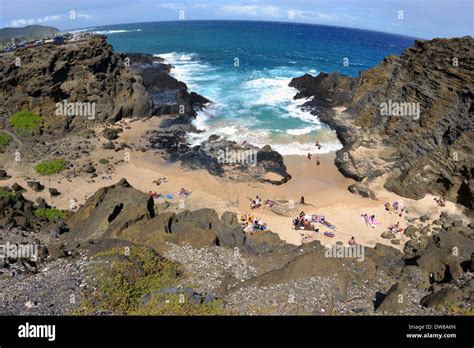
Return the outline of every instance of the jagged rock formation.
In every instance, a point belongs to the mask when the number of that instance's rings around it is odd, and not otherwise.
[[[135,72],[142,77],[144,86],[151,97],[153,101],[153,115],[179,115],[178,119],[173,121],[174,124],[189,123],[197,115],[196,111],[202,108],[210,101],[204,97],[194,92],[189,92],[186,84],[169,75],[172,66],[164,63],[162,58],[147,54],[137,53],[128,53],[123,56],[129,59],[131,70]]]
[[[385,186],[399,195],[415,199],[421,198],[427,193],[443,196],[470,209],[474,208],[474,168],[472,158],[474,150],[474,125],[473,110],[474,82],[474,40],[470,37],[452,39],[437,39],[430,41],[417,41],[415,46],[408,49],[400,56],[388,56],[377,66],[361,73],[359,77],[354,79],[338,74],[321,74],[316,77],[309,75],[293,79],[290,85],[300,90],[294,98],[313,97],[306,105],[326,123],[335,129],[344,147],[337,154],[336,164],[343,174],[360,181],[366,178],[371,180],[384,174],[389,174]],[[398,113],[396,107],[404,107],[403,103],[412,103],[415,108],[419,105],[419,117],[414,109],[411,114]],[[383,108],[391,105],[392,115],[384,115]],[[335,111],[332,107],[346,107],[345,112]]]
[[[0,274],[7,272],[12,275],[1,285],[7,294],[19,294],[17,298],[7,297],[0,305],[0,313],[44,313],[63,314],[71,306],[67,300],[72,290],[80,299],[84,295],[79,284],[85,284],[87,289],[97,285],[88,275],[103,261],[132,262],[138,269],[142,267],[124,252],[132,247],[146,246],[168,260],[182,264],[185,274],[179,288],[173,288],[172,293],[178,293],[193,283],[193,293],[204,294],[222,299],[233,312],[243,314],[255,313],[255,308],[273,308],[271,314],[296,314],[304,312],[343,314],[363,313],[418,314],[451,314],[457,311],[472,311],[472,276],[467,271],[472,269],[474,225],[465,226],[461,221],[447,214],[436,217],[419,217],[428,226],[407,228],[411,237],[403,253],[388,246],[377,244],[375,248],[365,248],[353,256],[332,254],[317,241],[299,246],[286,244],[270,231],[261,231],[246,236],[234,213],[227,212],[220,217],[213,209],[202,209],[193,211],[179,210],[175,203],[151,204],[150,197],[130,186],[125,179],[116,184],[102,188],[68,218],[57,223],[47,223],[31,214],[36,206],[21,197],[21,193],[17,192],[17,201],[24,208],[16,207],[13,199],[0,199],[0,213],[3,230],[0,235],[4,241],[41,243],[40,262],[15,266],[15,260],[7,260]],[[23,216],[38,228],[38,232],[30,233],[26,237],[18,233],[19,228],[7,223],[13,218],[23,220]],[[75,280],[61,285],[55,279],[64,279],[72,270]],[[61,289],[57,296],[42,297],[37,291],[54,292],[56,288]],[[170,288],[149,289],[154,293],[168,292]],[[28,280],[28,272],[35,272],[33,281]],[[116,249],[119,253],[114,257],[108,252]],[[35,305],[26,308],[23,304],[28,301]],[[20,272],[22,266],[29,271]],[[50,303],[56,304],[52,312]],[[52,231],[46,235],[40,231]],[[147,297],[147,292],[139,295]]]
[[[146,117],[151,115],[152,102],[142,83],[141,78],[126,68],[122,57],[115,53],[103,36],[90,36],[87,40],[58,46],[50,44],[32,48],[23,48],[0,56],[0,69],[2,76],[0,87],[0,96],[3,102],[0,108],[1,121],[4,127],[7,125],[6,118],[23,109],[39,114],[46,119],[42,130],[44,135],[59,135],[74,128],[82,129],[89,122],[88,115],[56,115],[56,103],[74,103],[95,103],[95,118],[96,122],[116,121],[124,117]]]
[[[286,182],[292,177],[288,172],[282,156],[268,145],[261,148],[248,144],[244,144],[240,145],[234,142],[212,136],[206,141],[197,146],[191,146],[186,139],[186,132],[181,128],[171,130],[155,130],[148,132],[152,135],[149,138],[151,149],[165,150],[170,161],[181,161],[182,166],[191,169],[206,169],[211,174],[239,181],[256,181],[269,183],[278,185]],[[270,178],[266,177],[267,173],[274,173],[276,177]]]

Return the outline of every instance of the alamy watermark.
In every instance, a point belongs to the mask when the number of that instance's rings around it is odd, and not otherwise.
[[[58,116],[85,116],[90,120],[94,120],[96,115],[96,102],[69,102],[66,100],[64,100],[55,104],[56,109],[55,114]]]
[[[16,259],[14,260],[27,259],[33,261],[38,261],[38,244],[13,244],[8,242],[4,244],[0,244],[0,259]]]
[[[420,117],[420,103],[414,102],[413,103],[409,102],[396,102],[389,99],[388,102],[384,102],[380,104],[380,114],[383,116],[407,117],[412,117],[413,120],[418,120]]]
[[[364,261],[365,257],[365,247],[359,244],[347,246],[341,245],[336,244],[331,246],[326,247],[325,254],[325,258],[354,258],[360,262]]]
[[[242,150],[232,150],[227,147],[224,149],[219,149],[217,157],[218,162],[222,164],[239,164],[253,166],[257,166],[257,158],[258,150],[254,149]]]

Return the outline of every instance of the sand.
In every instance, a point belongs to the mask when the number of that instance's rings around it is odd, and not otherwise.
[[[108,166],[97,164],[99,176],[92,181],[89,176],[80,176],[69,181],[59,174],[48,177],[40,177],[31,168],[27,170],[14,162],[5,163],[5,168],[12,178],[1,182],[2,187],[17,182],[25,188],[27,179],[40,181],[44,186],[57,188],[61,192],[60,196],[51,198],[46,190],[37,194],[29,189],[24,196],[34,201],[38,196],[42,197],[51,205],[61,209],[71,209],[71,202],[78,207],[82,204],[101,187],[111,185],[124,178],[135,188],[144,192],[155,192],[174,195],[170,202],[180,203],[184,209],[213,208],[220,214],[226,211],[238,213],[247,213],[251,211],[249,199],[259,195],[263,200],[267,199],[299,202],[302,195],[305,199],[305,206],[296,206],[295,215],[302,209],[307,214],[324,215],[337,229],[333,238],[324,236],[323,231],[332,231],[320,225],[320,233],[306,232],[307,237],[304,241],[299,231],[292,229],[292,217],[278,215],[267,208],[259,208],[253,211],[254,216],[261,217],[270,230],[278,234],[281,239],[289,243],[298,245],[311,240],[320,240],[323,245],[329,245],[340,241],[346,244],[353,235],[358,244],[373,247],[377,243],[389,245],[401,250],[408,239],[402,234],[397,235],[401,242],[399,246],[391,244],[389,240],[381,238],[381,234],[386,231],[388,226],[398,221],[404,229],[408,224],[404,217],[385,211],[384,202],[402,201],[409,212],[408,217],[419,217],[422,213],[431,215],[444,211],[461,216],[465,220],[461,208],[450,201],[443,209],[437,206],[432,195],[428,195],[423,199],[416,201],[400,197],[383,189],[383,178],[379,179],[372,187],[376,193],[378,201],[351,194],[346,188],[355,181],[343,177],[334,164],[335,153],[318,155],[321,163],[317,167],[314,158],[311,162],[304,156],[285,156],[284,160],[292,177],[288,183],[281,185],[229,181],[213,176],[205,170],[188,170],[181,168],[180,163],[168,163],[155,151],[144,152],[128,150],[116,152],[102,149],[98,146],[91,159],[95,162],[102,158],[124,160],[113,168],[111,181],[100,179]],[[130,129],[125,129],[119,140],[137,146],[146,142],[145,131],[158,127],[162,119],[158,118],[129,122]],[[362,213],[374,214],[381,223],[374,228],[365,225],[360,217]],[[175,194],[183,187],[193,192],[188,198],[184,199]],[[152,182],[161,177],[166,177],[168,182],[157,186]],[[157,202],[164,202],[161,197]]]

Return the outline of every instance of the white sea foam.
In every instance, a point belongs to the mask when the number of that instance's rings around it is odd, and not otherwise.
[[[107,35],[120,33],[133,32],[139,32],[143,30],[141,29],[132,29],[130,30],[110,30],[98,31],[94,31],[95,34]]]
[[[321,126],[317,125],[315,125],[313,126],[306,127],[295,129],[290,129],[286,131],[287,134],[292,135],[301,135],[308,134],[316,130],[321,129]]]
[[[218,135],[235,142],[240,143],[247,142],[260,147],[269,144],[272,148],[285,155],[296,154],[305,156],[308,152],[315,153],[326,153],[338,150],[342,147],[334,134],[317,134],[323,129],[319,119],[306,110],[300,107],[307,99],[293,100],[297,90],[289,86],[292,76],[302,76],[306,71],[290,70],[286,67],[280,67],[270,70],[246,72],[246,75],[224,69],[220,71],[199,59],[198,54],[182,52],[171,52],[154,55],[160,57],[173,66],[171,75],[181,81],[185,82],[190,89],[199,93],[213,101],[208,107],[198,112],[193,124],[201,132],[188,134],[188,140],[191,145],[197,145],[206,140],[212,134]],[[298,119],[299,126],[294,128],[274,129],[261,129],[267,127],[268,120],[259,119],[260,109],[270,111],[277,119]],[[304,143],[304,139],[320,139],[324,146],[319,150],[312,142]],[[246,80],[242,81],[243,76]]]

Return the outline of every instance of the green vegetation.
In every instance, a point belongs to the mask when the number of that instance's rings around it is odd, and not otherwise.
[[[72,314],[83,315],[89,315],[101,312],[129,315],[215,315],[222,314],[223,310],[218,300],[208,304],[193,304],[188,301],[180,303],[179,295],[171,295],[153,296],[146,305],[140,304],[141,295],[176,284],[182,277],[181,265],[161,257],[152,250],[145,247],[130,247],[127,254],[124,248],[116,248],[96,255],[95,258],[105,258],[113,261],[94,270],[98,275],[96,279],[96,290],[88,292],[80,307]]]
[[[461,307],[460,304],[456,303],[449,303],[444,306],[442,305],[438,305],[437,308],[442,310],[444,308],[448,310],[450,312],[456,315],[469,316],[474,316],[474,309],[472,308]]]
[[[4,152],[5,149],[9,143],[13,138],[8,134],[0,132],[0,152]]]
[[[54,208],[39,208],[35,210],[34,215],[38,217],[44,217],[48,219],[48,221],[49,221],[53,222],[66,217],[67,215],[64,211]]]
[[[99,163],[103,165],[105,165],[109,164],[109,160],[105,158],[103,158],[99,160]]]
[[[0,187],[0,198],[8,198],[12,200],[16,200],[16,196],[15,195],[12,191],[8,191],[8,190],[2,187]]]
[[[67,161],[66,161],[62,159],[56,159],[49,161],[45,161],[38,164],[34,168],[36,172],[42,175],[50,175],[58,173],[65,169],[66,169],[67,165]]]
[[[9,120],[10,124],[16,131],[21,133],[24,132],[30,134],[35,130],[39,128],[43,120],[43,117],[31,112],[24,110],[18,112],[11,116]]]
[[[178,294],[173,295],[159,296],[157,295],[153,296],[147,305],[142,305],[136,310],[131,313],[133,315],[144,315],[148,316],[165,315],[188,316],[209,316],[224,315],[225,312],[222,306],[222,302],[217,300],[206,304],[195,304],[188,301],[181,302]]]

